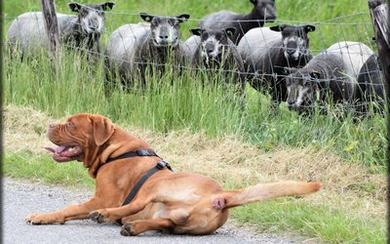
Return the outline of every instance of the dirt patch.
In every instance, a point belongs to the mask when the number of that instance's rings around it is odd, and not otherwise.
[[[185,131],[176,131],[165,134],[161,134],[146,130],[133,128],[128,128],[128,131],[144,139],[162,156],[172,164],[177,171],[190,171],[208,175],[222,183],[227,183],[235,187],[242,187],[259,182],[265,182],[279,180],[308,180],[319,181],[323,183],[323,190],[318,193],[309,196],[304,199],[316,204],[325,204],[337,209],[343,209],[349,212],[365,216],[369,215],[381,218],[385,217],[386,176],[379,174],[371,174],[369,169],[361,165],[346,162],[330,152],[311,149],[300,149],[282,148],[267,153],[251,144],[245,143],[236,136],[227,136],[211,139],[201,133],[195,134]],[[5,150],[10,152],[29,151],[33,153],[43,153],[43,146],[50,144],[45,135],[47,125],[54,120],[45,114],[32,109],[13,106],[7,106],[4,110],[4,144]]]

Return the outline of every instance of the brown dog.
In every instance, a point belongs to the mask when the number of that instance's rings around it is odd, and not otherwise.
[[[160,159],[154,156],[148,157],[136,157],[121,159],[106,163],[109,158],[114,158],[130,151],[150,148],[145,142],[130,135],[103,116],[88,114],[79,114],[71,117],[63,124],[53,124],[48,127],[48,138],[59,147],[54,149],[48,148],[52,153],[54,161],[65,162],[75,160],[82,161],[92,177],[96,179],[96,191],[94,197],[82,204],[69,206],[61,210],[45,214],[31,214],[26,219],[27,223],[34,224],[62,224],[69,220],[90,218],[99,222],[112,222],[116,220],[123,220],[121,235],[137,235],[149,230],[168,230],[180,234],[208,234],[213,232],[224,224],[228,217],[228,209],[237,206],[253,202],[284,196],[300,195],[319,191],[320,183],[311,183],[288,181],[274,183],[260,184],[241,190],[225,191],[213,180],[205,176],[186,173],[175,173],[166,169],[160,170],[149,178],[141,188],[132,202],[124,206],[120,206],[136,183],[149,169],[154,167]]]

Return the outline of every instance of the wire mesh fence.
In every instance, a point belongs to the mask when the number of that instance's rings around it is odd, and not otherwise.
[[[334,70],[328,70],[319,77],[305,77],[303,80],[300,71],[305,70],[305,65],[295,66],[299,69],[291,74],[274,71],[292,67],[290,65],[280,66],[274,62],[274,52],[282,50],[283,56],[289,51],[282,36],[265,45],[261,42],[267,38],[266,34],[259,36],[258,43],[251,40],[249,52],[253,54],[269,55],[263,60],[270,68],[265,71],[258,67],[250,69],[249,61],[242,57],[244,68],[226,69],[222,64],[223,60],[218,60],[220,68],[217,73],[215,67],[211,68],[204,66],[196,66],[192,64],[193,57],[183,53],[184,59],[180,62],[169,62],[157,63],[152,60],[145,60],[140,57],[135,57],[137,49],[145,45],[146,41],[153,38],[149,30],[140,34],[129,26],[130,32],[128,34],[137,45],[130,47],[119,57],[113,57],[109,52],[85,48],[85,45],[76,46],[70,43],[62,43],[63,48],[80,50],[87,54],[97,56],[101,60],[110,60],[120,66],[124,64],[138,66],[147,65],[157,69],[164,67],[173,70],[178,70],[192,72],[208,72],[226,75],[227,74],[245,76],[245,80],[250,84],[257,82],[266,83],[267,88],[259,92],[266,93],[280,85],[284,87],[286,93],[280,101],[273,101],[277,104],[281,102],[287,102],[290,88],[286,83],[286,79],[297,80],[301,93],[305,88],[304,83],[310,82],[323,85],[325,87],[318,87],[332,93],[343,92],[343,89],[353,89],[353,91],[370,92],[369,100],[364,97],[356,97],[352,94],[348,97],[340,97],[347,110],[351,110],[357,107],[359,108],[373,104],[384,104],[384,80],[381,74],[379,63],[375,60],[369,67],[364,65],[370,56],[375,54],[376,47],[372,37],[372,22],[366,21],[369,16],[369,11],[340,16],[320,21],[306,21],[278,19],[268,26],[285,24],[299,26],[310,24],[316,26],[316,31],[307,35],[307,48],[313,57],[312,62],[319,56],[324,55],[331,44],[350,41],[355,42],[344,48],[339,48],[342,52],[340,56],[344,66],[337,67],[337,76]],[[111,16],[137,18],[140,13],[121,11],[106,12],[105,20],[106,30],[102,38],[105,43],[110,42],[110,35],[118,27]],[[184,49],[194,48],[187,47],[185,41],[189,33],[182,28],[182,41],[177,44]],[[325,109],[329,107],[321,101],[316,102],[321,102],[307,105],[301,104],[302,108],[315,106]],[[197,18],[190,18],[187,25],[196,26],[203,19]],[[219,45],[221,50],[237,50],[237,45]],[[8,26],[14,20],[18,18],[17,16],[4,16]],[[122,43],[116,44],[126,47],[129,36],[121,36]],[[360,43],[364,44],[371,48],[372,53],[365,53]],[[239,22],[255,22],[259,24],[259,20],[235,21],[223,21],[228,23]],[[44,39],[45,34],[43,25],[36,27],[44,32],[37,35]],[[202,49],[204,43],[198,40],[195,49]],[[247,42],[246,35],[240,42]],[[348,65],[352,67],[352,72],[348,72]],[[371,96],[372,91],[377,92],[376,96]],[[332,54],[338,53],[338,50],[333,49]],[[299,38],[303,33],[296,33]],[[43,23],[36,19],[38,25]],[[338,88],[331,89],[332,84]],[[353,101],[360,100],[358,105]],[[149,25],[142,24],[148,29]],[[356,44],[360,48],[353,48]],[[79,25],[77,21],[72,24]],[[353,88],[345,88],[346,85]],[[225,55],[222,51],[221,56]],[[287,58],[282,56],[278,58]],[[368,111],[359,111],[364,113]]]

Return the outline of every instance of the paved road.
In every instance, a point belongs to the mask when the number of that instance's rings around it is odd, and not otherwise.
[[[3,224],[3,240],[6,244],[10,243],[14,244],[23,243],[53,243],[57,244],[62,243],[70,243],[74,244],[79,243],[143,243],[165,243],[169,244],[176,243],[225,243],[231,244],[252,243],[293,243],[293,241],[267,234],[259,235],[249,231],[235,227],[231,224],[227,224],[212,235],[204,236],[179,236],[150,232],[137,237],[124,237],[119,234],[120,227],[112,225],[99,225],[89,220],[68,222],[64,225],[30,226],[24,223],[24,219],[27,214],[33,212],[46,212],[61,208],[71,203],[76,203],[88,198],[92,194],[85,191],[73,190],[56,186],[49,186],[23,181],[17,181],[7,178],[3,182]]]

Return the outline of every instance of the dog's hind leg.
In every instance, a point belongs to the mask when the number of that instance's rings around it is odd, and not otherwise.
[[[137,220],[123,225],[120,233],[124,236],[134,236],[150,230],[164,230],[172,228],[175,226],[174,222],[168,219],[149,219],[145,220]]]

